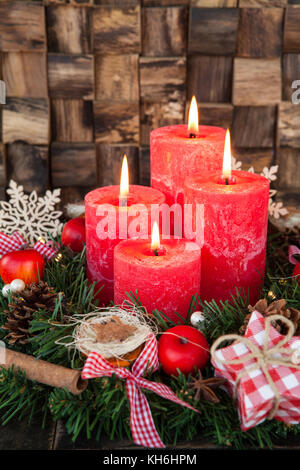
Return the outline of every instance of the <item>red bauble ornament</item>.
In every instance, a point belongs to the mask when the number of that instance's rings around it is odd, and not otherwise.
[[[63,245],[69,247],[72,251],[77,252],[82,252],[86,238],[85,227],[85,217],[78,217],[70,220],[65,224],[62,233],[61,241]]]
[[[158,348],[159,360],[164,371],[169,375],[179,376],[178,369],[186,376],[197,369],[203,369],[207,363],[209,356],[209,346],[207,341],[203,334],[194,327],[183,325],[179,325],[170,329],[166,332],[162,334],[158,344]]]
[[[297,277],[297,281],[300,286],[300,262],[298,262],[294,268],[293,272],[293,276],[296,277]]]
[[[27,250],[18,250],[4,255],[0,261],[0,275],[4,283],[7,284],[11,283],[15,279],[22,279],[26,284],[30,284],[34,282],[38,282],[42,279],[45,261],[42,255],[32,248]]]

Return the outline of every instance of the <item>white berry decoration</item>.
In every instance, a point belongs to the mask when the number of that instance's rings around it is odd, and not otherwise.
[[[206,319],[201,311],[197,311],[192,314],[190,319],[191,323],[194,327],[199,326],[199,324],[203,322]]]
[[[19,293],[25,289],[25,284],[23,280],[19,279],[15,279],[11,282],[10,287],[10,289],[12,293]]]
[[[10,284],[6,284],[2,289],[2,295],[6,298],[8,297],[10,290],[11,292],[11,288]]]

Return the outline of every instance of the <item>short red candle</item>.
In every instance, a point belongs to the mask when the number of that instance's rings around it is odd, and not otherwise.
[[[184,191],[185,203],[194,205],[192,219],[195,224],[195,204],[204,204],[203,240],[198,242],[202,247],[202,271],[200,291],[201,299],[209,301],[213,299],[217,301],[229,299],[236,292],[235,287],[245,290],[249,289],[250,303],[258,300],[259,292],[262,285],[265,271],[265,262],[269,196],[269,180],[259,175],[242,171],[233,171],[228,185],[224,184],[223,180],[219,173],[205,174],[187,178]]]
[[[174,313],[175,311],[186,318],[192,296],[199,292],[200,280],[200,248],[196,243],[181,239],[172,239],[164,240],[156,257],[151,247],[151,242],[143,240],[129,240],[121,242],[115,249],[114,264],[115,273],[114,294],[114,300],[116,304],[121,304],[124,299],[128,299],[126,292],[137,292],[142,304],[150,314],[155,309],[159,309],[172,320],[178,323],[179,319]]]
[[[167,203],[171,205],[175,202],[183,205],[183,191],[185,178],[189,176],[207,171],[221,171],[222,167],[225,136],[225,131],[223,128],[210,126],[199,126],[199,129],[194,138],[189,137],[188,125],[175,125],[156,129],[151,132],[150,141],[151,171],[151,186],[159,190],[165,194]]]
[[[130,207],[136,204],[143,204],[147,212],[148,220],[148,229],[147,233],[151,233],[151,204],[163,204],[165,201],[165,196],[159,191],[149,187],[130,185],[129,193],[126,199],[127,203],[126,207],[120,207],[119,202],[120,186],[110,186],[99,188],[88,193],[85,198],[86,247],[87,267],[87,275],[89,280],[93,282],[97,280],[96,290],[103,286],[99,296],[101,303],[106,304],[113,300],[114,291],[113,290],[114,275],[113,266],[113,252],[115,247],[120,241],[120,236],[119,215],[120,211],[128,211]],[[109,227],[112,232],[106,239],[100,239],[97,230],[99,230],[99,223],[105,217],[97,214],[98,206],[108,204],[108,212],[112,213],[116,211],[116,231],[114,235],[113,231],[113,227]],[[128,217],[128,222],[124,239],[128,237],[128,226],[135,217]]]

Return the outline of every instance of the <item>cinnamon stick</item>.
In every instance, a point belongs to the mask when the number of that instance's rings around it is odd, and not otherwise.
[[[59,388],[66,389],[75,395],[79,394],[85,390],[87,386],[87,380],[83,380],[81,377],[81,372],[77,370],[74,370],[47,362],[22,353],[0,347],[0,365],[6,369],[8,369],[13,365],[16,372],[18,368],[25,372],[27,378],[50,386]]]

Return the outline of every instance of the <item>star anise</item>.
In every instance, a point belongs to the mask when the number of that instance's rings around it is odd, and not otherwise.
[[[215,377],[204,379],[202,374],[200,370],[199,370],[197,379],[196,377],[192,377],[192,382],[189,387],[195,392],[194,399],[198,401],[202,398],[207,401],[214,403],[218,403],[220,401],[219,399],[213,390],[219,387],[225,383],[227,379]]]

